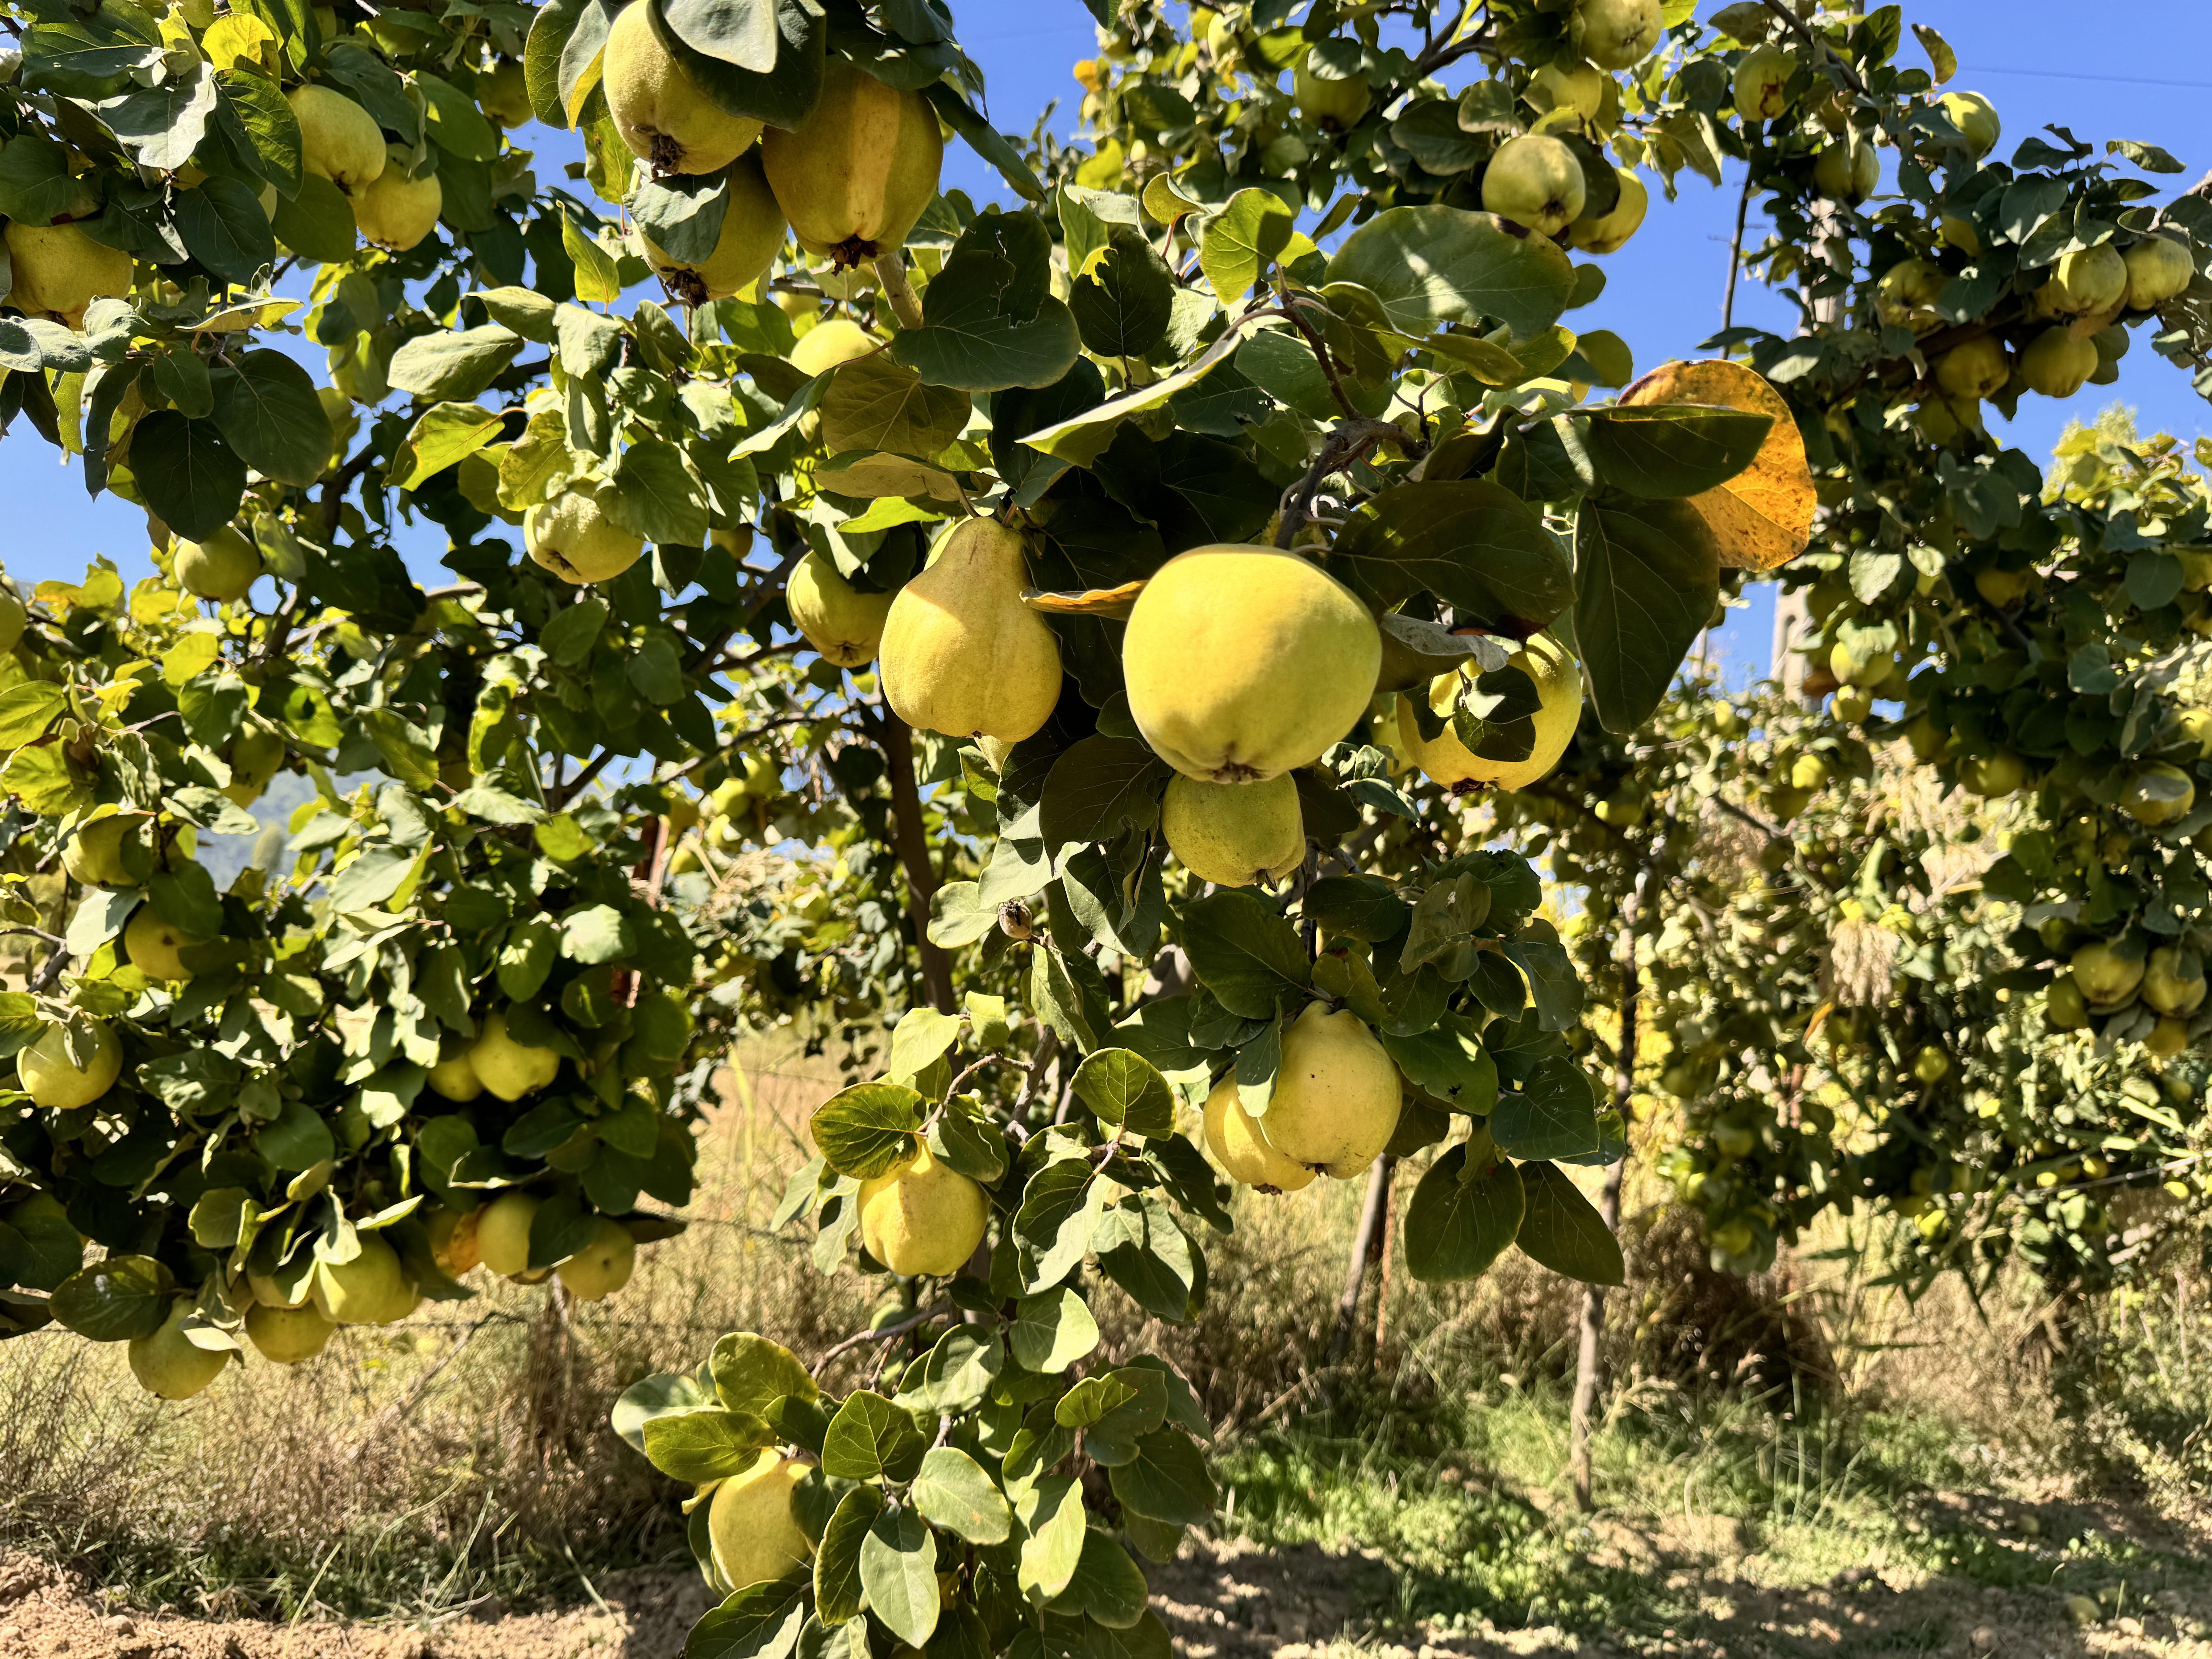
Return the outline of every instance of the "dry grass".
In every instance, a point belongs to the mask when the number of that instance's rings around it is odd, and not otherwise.
[[[317,1362],[233,1371],[184,1407],[150,1403],[128,1380],[120,1349],[43,1334],[0,1346],[0,1545],[61,1560],[137,1606],[292,1617],[319,1609],[413,1616],[590,1596],[594,1576],[683,1556],[675,1492],[605,1428],[611,1400],[637,1376],[695,1365],[721,1331],[756,1328],[810,1354],[862,1326],[882,1286],[817,1273],[801,1241],[765,1232],[791,1172],[805,1161],[804,1116],[839,1084],[834,1063],[766,1040],[748,1044],[703,1149],[691,1230],[647,1252],[632,1286],[604,1307],[566,1307],[545,1291],[496,1285],[477,1301],[426,1311],[395,1330],[344,1330]],[[1826,1422],[1847,1424],[1876,1407],[1944,1425],[1949,1443],[2025,1468],[2058,1445],[2053,1360],[2067,1360],[2076,1411],[2104,1410],[2120,1465],[2159,1470],[2172,1503],[2203,1488],[2203,1455],[2152,1418],[2113,1412],[2112,1381],[2147,1361],[2134,1326],[2054,1316],[2023,1291],[1976,1310],[1952,1286],[1911,1305],[1865,1284],[1866,1242],[1846,1236],[1748,1282],[1711,1271],[1692,1221],[1662,1204],[1663,1187],[1632,1179],[1625,1237],[1632,1286],[1608,1327],[1617,1469],[1677,1455],[1638,1424],[1742,1424],[1745,1413],[1819,1408]],[[1384,1285],[1370,1281],[1346,1363],[1326,1364],[1361,1185],[1324,1182],[1286,1199],[1241,1195],[1233,1233],[1208,1239],[1211,1298],[1202,1316],[1182,1328],[1143,1322],[1116,1294],[1097,1298],[1113,1348],[1153,1347],[1191,1376],[1232,1448],[1291,1432],[1394,1437],[1479,1455],[1489,1401],[1526,1401],[1528,1439],[1514,1478],[1553,1458],[1578,1291],[1514,1255],[1472,1285],[1412,1284],[1393,1251]],[[2204,1371],[2206,1338],[2185,1325],[2154,1353],[2179,1377]],[[1399,1188],[1399,1214],[1419,1169],[1409,1165]]]

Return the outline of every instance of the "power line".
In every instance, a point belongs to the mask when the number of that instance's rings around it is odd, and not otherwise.
[[[2061,79],[2069,82],[2092,82],[2196,90],[2212,90],[2212,82],[2199,82],[2156,78],[1991,66],[1969,67],[1962,66],[1959,73],[1978,75],[2004,75],[2037,78]]]

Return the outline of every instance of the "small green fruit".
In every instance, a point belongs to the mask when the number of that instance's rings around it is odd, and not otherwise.
[[[1343,132],[1358,125],[1371,104],[1370,87],[1364,76],[1354,75],[1340,78],[1325,78],[1315,73],[1303,57],[1293,70],[1293,100],[1296,108],[1327,132]]]
[[[898,592],[864,592],[854,586],[819,550],[810,550],[795,568],[787,584],[786,602],[794,624],[823,659],[848,668],[862,666],[877,656],[887,617]]]
[[[93,1052],[81,1067],[70,1057],[62,1025],[51,1025],[16,1055],[16,1066],[21,1085],[38,1106],[56,1109],[68,1109],[88,1105],[102,1097],[119,1078],[122,1062],[121,1047],[106,1023],[93,1019]]]
[[[1581,166],[1571,149],[1558,138],[1534,134],[1513,137],[1498,149],[1482,175],[1482,203],[1486,210],[1545,235],[1556,236],[1580,216],[1587,190]]]
[[[2097,370],[2100,357],[2093,340],[2075,337],[2067,327],[2055,326],[2043,331],[2023,351],[2018,366],[2020,375],[2028,389],[2044,396],[2063,398],[2075,395]]]
[[[2124,256],[2128,278],[2126,304],[2130,310],[2150,311],[2186,289],[2196,274],[2191,254],[2184,244],[2169,237],[2153,235],[2132,245]]]
[[[1620,198],[1612,210],[1603,214],[1579,217],[1569,228],[1566,240],[1570,246],[1601,256],[1620,251],[1639,228],[1648,212],[1649,194],[1638,174],[1632,168],[1617,167],[1615,171],[1620,187]]]
[[[2002,127],[1997,112],[1986,97],[1972,91],[1955,91],[1943,94],[1940,100],[1941,107],[1967,143],[1970,150],[1977,159],[1987,155],[1999,141]]]
[[[525,540],[532,560],[571,584],[583,585],[608,580],[625,570],[641,556],[644,538],[616,525],[605,512],[613,493],[609,486],[575,483],[548,501],[530,507],[525,516]]]
[[[2003,344],[1992,335],[1979,335],[1966,340],[1941,355],[1933,366],[1937,386],[1949,397],[1979,400],[1993,395],[2004,386],[2012,371]]]
[[[2069,963],[2071,977],[2087,1005],[2100,1011],[2118,1007],[2135,996],[2145,975],[2146,965],[2142,958],[2123,956],[2111,945],[2099,941],[2076,949]]]
[[[1255,784],[1218,784],[1177,775],[1170,779],[1162,805],[1162,832],[1170,850],[1194,877],[1224,886],[1246,886],[1279,881],[1297,868],[1305,855],[1305,837],[1295,779],[1287,774]]]
[[[228,1361],[222,1350],[203,1348],[191,1342],[184,1329],[185,1322],[195,1313],[192,1301],[180,1297],[173,1303],[161,1326],[153,1333],[131,1339],[128,1345],[128,1362],[134,1376],[146,1391],[165,1400],[178,1401],[194,1396],[214,1381]]]
[[[2151,828],[2172,823],[2187,815],[2194,806],[2194,782],[2188,774],[2168,763],[2153,763],[2136,773],[2121,790],[2118,804],[2123,811],[2137,822]]]
[[[201,598],[228,603],[243,599],[263,571],[263,562],[253,543],[234,526],[224,526],[204,542],[180,541],[173,563],[177,579],[187,590]]]

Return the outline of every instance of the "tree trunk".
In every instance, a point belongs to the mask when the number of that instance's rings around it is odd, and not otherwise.
[[[906,877],[924,987],[931,1004],[941,1012],[951,1013],[957,1010],[947,954],[927,938],[932,900],[939,883],[928,852],[915,769],[915,756],[909,727],[886,708],[881,714],[878,732],[887,761],[892,792],[895,846]]]
[[[1395,1160],[1386,1155],[1377,1158],[1372,1168],[1328,1352],[1332,1364],[1347,1356],[1358,1321],[1358,1314],[1370,1261],[1379,1255],[1389,1202],[1392,1170]]]
[[[1616,959],[1620,975],[1620,1019],[1611,1105],[1627,1131],[1634,1090],[1638,1030],[1639,972],[1636,952],[1637,925],[1646,895],[1673,823],[1671,814],[1648,853],[1644,866],[1621,906]],[[1591,1447],[1600,1387],[1605,1292],[1601,1285],[1586,1285],[1579,1314],[1576,1382],[1571,1407],[1570,1477],[1577,1509],[1585,1514],[1595,1510]],[[1600,1197],[1599,1212],[1609,1232],[1618,1230],[1624,1176],[1628,1160],[1626,1154],[1608,1169]]]

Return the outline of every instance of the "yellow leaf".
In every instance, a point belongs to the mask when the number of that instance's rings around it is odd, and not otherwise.
[[[1771,570],[1797,556],[1808,543],[1816,499],[1802,440],[1786,402],[1763,377],[1740,363],[1715,360],[1665,364],[1630,387],[1619,401],[1626,406],[1685,403],[1714,405],[1770,416],[1774,422],[1756,459],[1743,472],[1690,501],[1713,531],[1724,567],[1759,571]]]
[[[276,64],[274,50],[279,37],[258,17],[234,12],[217,19],[204,34],[200,46],[216,70],[235,70],[242,64],[252,69],[275,71]]]

